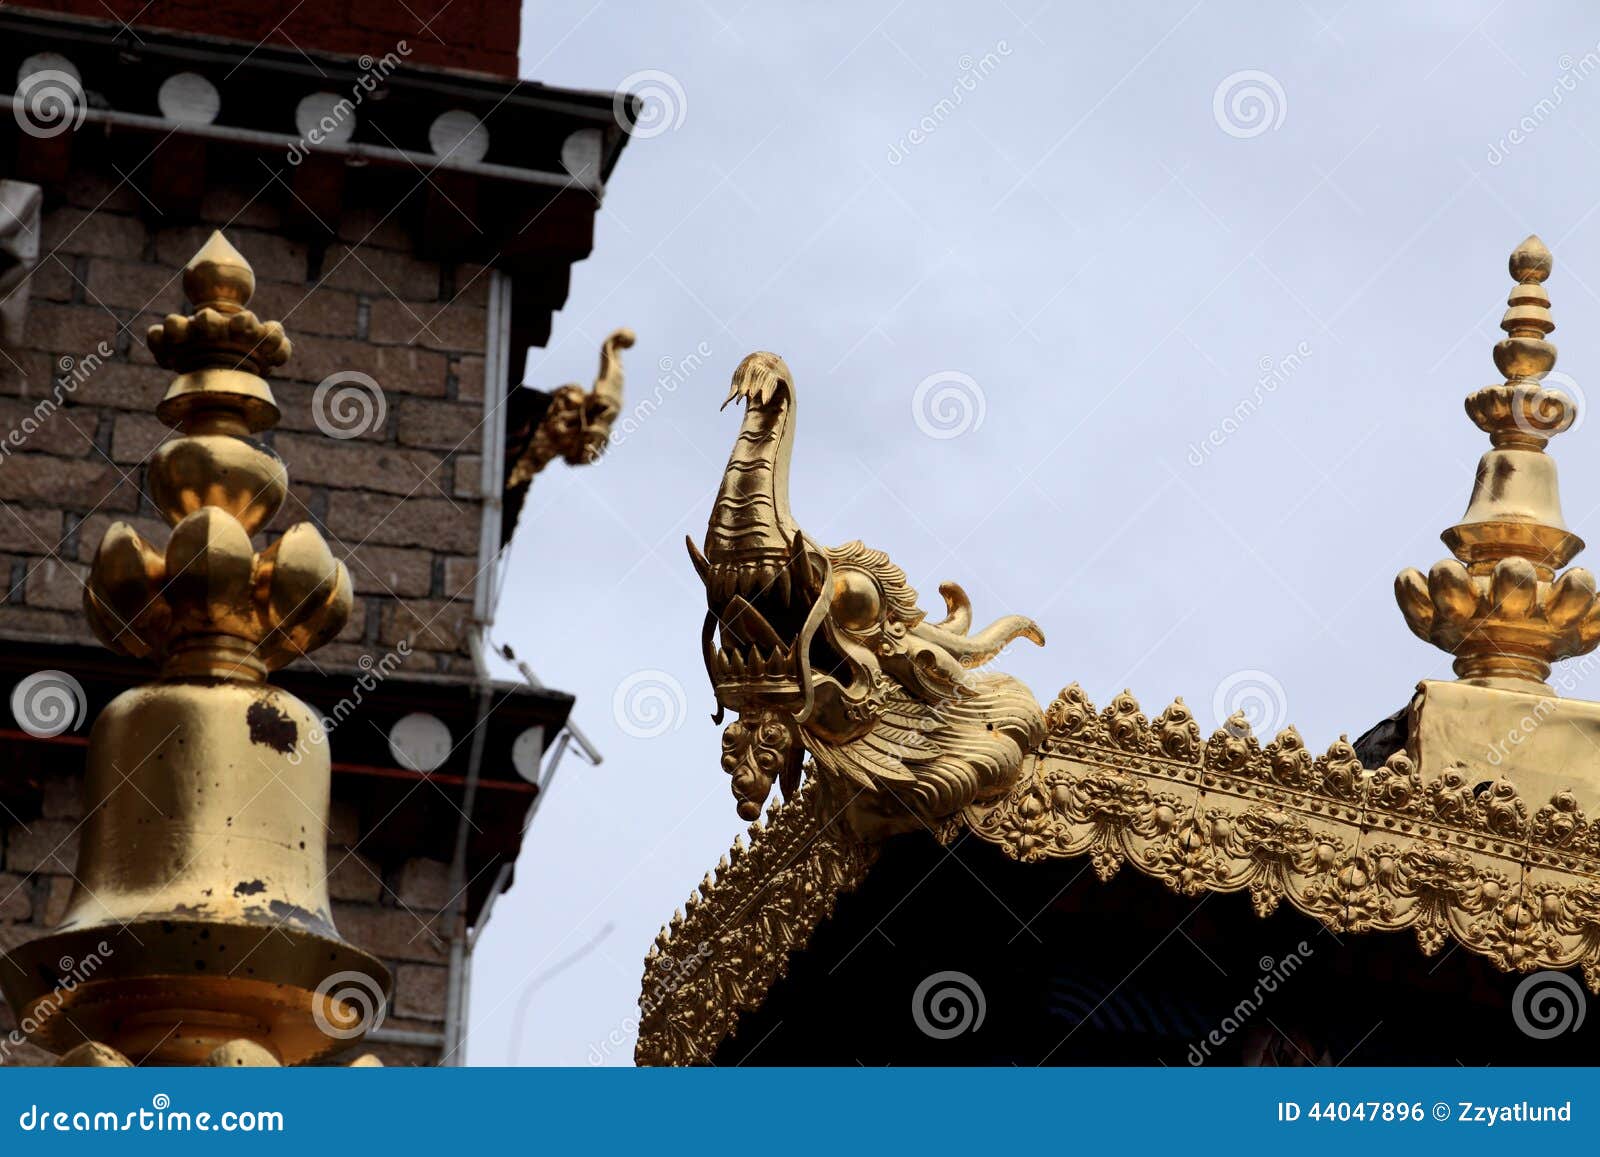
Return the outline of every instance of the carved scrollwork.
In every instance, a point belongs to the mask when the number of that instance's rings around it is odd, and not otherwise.
[[[1591,857],[1596,853],[1596,832],[1579,807],[1575,795],[1569,791],[1560,791],[1535,814],[1531,831],[1530,842],[1535,845],[1556,850],[1567,850]]]
[[[1077,739],[1081,741],[1092,741],[1098,734],[1098,718],[1094,707],[1081,687],[1076,682],[1061,691],[1046,710],[1046,722],[1050,739]]]
[[[857,887],[876,858],[877,846],[860,841],[846,828],[840,808],[829,806],[819,785],[807,781],[789,801],[770,805],[765,823],[751,824],[748,848],[741,839],[660,934],[646,957],[636,1062],[641,1065],[708,1064],[719,1043],[735,1031],[739,1014],[759,1007],[773,984],[786,973],[790,953],[805,946],[816,926],[832,912],[837,897]]]
[[[1198,724],[1179,700],[1151,721],[1127,691],[1100,712],[1076,684],[1066,687],[1045,712],[1048,733],[1018,779],[998,797],[971,804],[934,830],[947,838],[963,825],[1022,864],[1086,856],[1102,881],[1129,865],[1184,896],[1245,891],[1260,916],[1287,905],[1342,933],[1413,930],[1424,954],[1437,954],[1453,941],[1508,971],[1580,967],[1590,988],[1600,993],[1600,872],[1595,825],[1565,790],[1533,809],[1507,780],[1480,781],[1454,767],[1425,784],[1411,756],[1397,751],[1379,768],[1365,769],[1344,736],[1315,758],[1292,727],[1262,748],[1242,719],[1231,720],[1202,744]],[[755,1008],[842,892],[858,886],[877,849],[821,809],[821,787],[808,779],[796,798],[771,813],[766,827],[753,829],[749,850],[738,846],[653,948],[647,964],[640,1063],[703,1063],[736,1025],[738,1011]]]
[[[1262,748],[1241,716],[1231,719],[1200,747],[1198,730],[1180,701],[1149,724],[1131,693],[1123,692],[1101,713],[1075,683],[1062,691],[1046,712],[1050,735],[1031,771],[999,801],[968,807],[965,819],[974,832],[1024,863],[1087,854],[1103,880],[1127,862],[1182,894],[1247,891],[1258,914],[1267,915],[1285,903],[1337,930],[1359,932],[1413,928],[1424,953],[1436,953],[1452,940],[1508,970],[1581,967],[1592,989],[1600,993],[1600,837],[1570,791],[1533,810],[1508,780],[1476,781],[1462,769],[1449,769],[1426,785],[1410,755],[1397,751],[1379,768],[1365,769],[1345,736],[1315,758],[1292,727]],[[1562,870],[1546,880],[1523,879],[1534,849]],[[1194,773],[1167,764],[1192,750],[1199,763]],[[1143,762],[1128,760],[1129,752],[1146,753]],[[1187,789],[1197,774],[1200,791]]]
[[[1202,737],[1199,725],[1180,697],[1167,707],[1157,719],[1154,726],[1154,736],[1157,748],[1163,754],[1170,758],[1187,762],[1197,762],[1201,753]]]

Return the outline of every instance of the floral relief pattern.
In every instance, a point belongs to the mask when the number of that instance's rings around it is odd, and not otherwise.
[[[646,957],[636,1058],[638,1065],[707,1065],[719,1044],[736,1031],[739,1013],[759,1008],[773,984],[785,974],[791,952],[804,947],[817,925],[830,915],[839,896],[859,886],[877,855],[877,847],[854,836],[842,820],[842,808],[829,805],[819,785],[808,780],[789,801],[772,803],[765,820],[751,825],[749,847],[740,839],[658,937]]]
[[[1365,768],[1346,737],[1315,756],[1292,726],[1262,745],[1239,714],[1207,738],[1180,698],[1151,720],[1130,692],[1119,693],[1102,712],[1075,683],[1062,691],[1043,713],[1048,731],[1009,790],[971,805],[931,829],[946,843],[967,829],[1023,864],[1086,855],[1102,882],[1129,865],[1186,897],[1243,891],[1262,917],[1287,904],[1341,934],[1411,929],[1428,956],[1457,944],[1508,971],[1580,968],[1590,989],[1600,994],[1600,822],[1586,815],[1568,790],[1534,806],[1506,779],[1481,781],[1454,767],[1425,782],[1413,759],[1401,750],[1377,768]],[[880,846],[841,823],[820,784],[810,781],[735,848],[660,936],[647,959],[637,1060],[642,1064],[705,1064],[745,1011],[755,1009],[842,895],[864,880]]]
[[[1239,714],[1204,741],[1181,699],[1150,723],[1131,693],[1122,692],[1100,713],[1075,683],[1063,690],[1045,712],[1049,733],[1031,773],[999,801],[968,807],[964,818],[973,831],[1023,863],[1088,854],[1102,881],[1128,863],[1182,894],[1247,891],[1256,912],[1265,916],[1285,902],[1341,933],[1413,928],[1423,952],[1433,955],[1453,941],[1509,971],[1580,967],[1591,989],[1600,993],[1600,825],[1584,815],[1571,791],[1533,808],[1507,779],[1476,783],[1460,769],[1448,770],[1426,785],[1409,755],[1398,751],[1380,768],[1365,769],[1346,737],[1315,757],[1292,726],[1262,746]]]

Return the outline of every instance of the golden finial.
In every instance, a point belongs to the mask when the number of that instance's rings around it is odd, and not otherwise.
[[[1466,398],[1468,416],[1490,436],[1491,448],[1480,461],[1470,503],[1463,520],[1440,536],[1456,558],[1438,562],[1426,576],[1407,568],[1396,579],[1396,596],[1412,632],[1456,656],[1453,668],[1461,681],[1514,688],[1543,683],[1554,661],[1586,653],[1600,643],[1600,609],[1593,576],[1581,567],[1556,575],[1583,547],[1583,541],[1566,527],[1561,512],[1555,462],[1543,451],[1550,438],[1572,426],[1577,407],[1569,396],[1543,383],[1556,363],[1557,348],[1545,338],[1555,329],[1543,283],[1553,270],[1552,253],[1532,234],[1512,252],[1508,267],[1515,282],[1501,326],[1508,336],[1494,346],[1494,361],[1506,381],[1482,388]]]
[[[262,321],[247,308],[255,278],[247,261],[220,232],[215,232],[185,268],[183,281],[194,312],[169,316],[149,330],[149,345],[158,363],[178,372],[156,413],[182,433],[154,452],[148,470],[150,496],[174,530],[163,552],[121,522],[110,527],[100,545],[85,596],[86,611],[100,639],[116,651],[159,659],[166,674],[252,679],[324,643],[342,628],[353,602],[348,575],[311,524],[299,523],[257,556],[250,537],[271,519],[287,496],[287,474],[280,458],[250,435],[275,425],[280,415],[263,371],[286,362],[292,348],[278,321]]]
[[[237,312],[246,305],[254,293],[255,279],[249,263],[219,230],[214,230],[206,242],[185,267],[182,280],[186,297],[197,306],[209,306],[225,313]]]
[[[1540,384],[1556,364],[1557,348],[1544,338],[1555,328],[1550,311],[1550,299],[1542,283],[1550,276],[1554,258],[1540,238],[1532,234],[1512,252],[1508,267],[1516,284],[1508,297],[1508,307],[1500,324],[1508,336],[1493,347],[1494,363],[1507,381],[1480,390],[1467,398],[1467,409],[1474,422],[1490,436],[1493,446],[1541,449],[1551,437],[1570,427],[1577,413],[1570,397]]]
[[[217,369],[242,371],[231,383],[214,376],[210,384],[213,392],[242,392],[270,404],[271,394],[259,380],[261,375],[285,363],[293,351],[280,322],[259,320],[246,306],[254,292],[255,278],[249,263],[219,231],[215,231],[183,270],[184,292],[195,308],[189,316],[173,314],[148,330],[147,343],[158,364],[186,376],[175,382],[157,415],[176,426],[180,415],[172,409],[176,397],[193,391],[196,383],[184,381],[194,371]],[[268,409],[258,405],[244,407],[255,431],[270,427],[279,417],[275,404]]]

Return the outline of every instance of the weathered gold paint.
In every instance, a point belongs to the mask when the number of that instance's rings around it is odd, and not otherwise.
[[[98,637],[111,649],[159,663],[161,679],[121,694],[103,710],[91,731],[81,848],[66,916],[54,932],[10,952],[0,982],[20,1020],[38,1022],[32,1040],[76,1063],[233,1064],[297,1063],[322,1057],[347,1043],[322,1033],[316,1021],[346,1025],[353,1019],[317,990],[334,973],[360,972],[387,991],[390,976],[380,962],[341,941],[331,918],[325,877],[330,758],[310,708],[265,680],[266,673],[332,638],[347,620],[352,598],[349,576],[313,525],[298,523],[258,554],[249,537],[273,517],[288,491],[282,460],[251,436],[275,423],[279,412],[261,373],[287,360],[291,346],[278,322],[262,322],[246,308],[255,284],[247,261],[215,232],[184,273],[185,290],[197,310],[151,328],[148,342],[159,363],[179,373],[157,413],[180,432],[150,460],[151,495],[173,529],[164,549],[146,542],[125,522],[107,529],[85,588],[85,610]]]

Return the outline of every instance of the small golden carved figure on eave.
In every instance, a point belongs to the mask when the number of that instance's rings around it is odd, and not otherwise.
[[[603,454],[609,442],[613,425],[621,410],[623,398],[623,373],[620,351],[635,345],[634,331],[625,328],[616,330],[602,342],[599,369],[592,387],[587,391],[573,383],[555,389],[549,406],[523,453],[513,465],[506,484],[509,489],[525,486],[552,461],[559,457],[571,465],[591,464]]]

